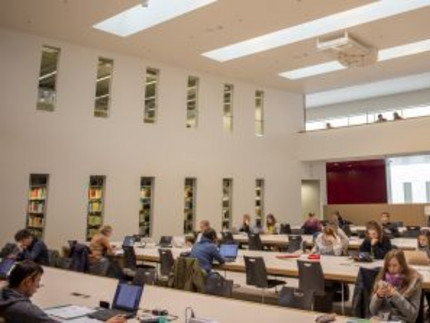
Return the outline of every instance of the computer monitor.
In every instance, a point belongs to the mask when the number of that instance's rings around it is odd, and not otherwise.
[[[12,269],[15,264],[15,260],[10,258],[4,258],[0,263],[0,278],[3,279],[7,279]]]
[[[134,245],[135,240],[133,236],[125,236],[123,243],[123,246],[131,247],[135,246]]]
[[[116,290],[113,302],[112,308],[116,309],[123,310],[130,312],[137,312],[141,298],[143,291],[143,285],[133,285],[126,282],[119,282]]]
[[[238,253],[238,245],[236,244],[221,244],[220,247],[220,253],[223,258],[236,258]]]

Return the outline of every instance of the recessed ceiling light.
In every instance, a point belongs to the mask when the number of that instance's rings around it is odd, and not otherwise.
[[[285,72],[279,73],[279,76],[293,80],[327,73],[344,69],[347,68],[341,64],[337,61],[331,61],[326,63],[315,65],[309,66],[302,68]]]
[[[116,15],[92,26],[94,28],[123,37],[126,37],[143,30],[154,26],[200,8],[216,2],[217,0],[155,0],[149,2],[147,6],[139,4]]]
[[[254,54],[301,41],[367,23],[425,7],[430,5],[430,0],[380,0],[369,4],[331,15],[280,30],[217,49],[206,52],[201,55],[219,62],[223,62]]]
[[[411,55],[422,53],[430,50],[430,39],[412,43],[411,43],[379,50],[378,55],[378,62],[380,62],[392,59],[399,58]],[[283,72],[278,74],[279,76],[294,80],[328,73],[344,69],[347,69],[337,61],[330,61],[325,63],[305,67],[294,70]]]

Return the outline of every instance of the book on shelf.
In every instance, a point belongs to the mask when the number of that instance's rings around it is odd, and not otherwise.
[[[30,200],[33,199],[45,199],[46,195],[46,188],[42,187],[35,187],[30,190]]]
[[[89,199],[92,200],[97,199],[101,199],[102,197],[102,189],[100,188],[90,188],[88,193],[89,195]]]

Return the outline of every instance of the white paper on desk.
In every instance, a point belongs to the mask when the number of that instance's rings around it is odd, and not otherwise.
[[[75,319],[67,320],[67,323],[100,323],[100,321],[96,319],[94,319],[87,317],[80,317]]]
[[[44,310],[45,313],[51,316],[54,316],[61,319],[67,319],[67,320],[84,316],[91,313],[95,311],[93,308],[86,307],[84,306],[70,305],[66,305],[64,306],[55,307],[49,308]]]

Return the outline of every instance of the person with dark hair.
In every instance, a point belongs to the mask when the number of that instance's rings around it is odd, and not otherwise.
[[[412,323],[416,322],[420,309],[420,302],[422,290],[422,276],[414,269],[408,265],[403,250],[392,250],[385,255],[384,265],[375,280],[373,294],[370,303],[370,312],[384,321],[391,321]]]
[[[266,218],[266,224],[265,233],[270,234],[279,234],[280,232],[280,225],[277,221],[275,217],[272,213],[269,213]]]
[[[8,287],[4,288],[0,290],[0,317],[4,319],[7,323],[53,323],[58,321],[51,318],[38,307],[32,303],[30,299],[37,291],[40,286],[40,282],[44,271],[40,265],[30,260],[24,260],[24,261],[17,263],[10,274]],[[117,316],[106,322],[111,323],[122,323],[126,320],[121,316]]]
[[[15,240],[20,250],[21,250],[16,257],[16,260],[20,261],[26,259],[31,260],[39,264],[44,265],[49,265],[49,260],[48,249],[45,243],[41,240],[33,236],[29,230],[24,229],[19,231],[15,235]]]
[[[248,214],[244,214],[243,216],[242,225],[239,230],[239,232],[249,233],[252,232],[251,221],[251,216]]]
[[[390,239],[384,235],[382,228],[376,221],[369,221],[366,226],[366,237],[363,241],[359,249],[360,252],[367,252],[371,254],[375,259],[384,259],[385,256],[392,248]]]
[[[337,210],[333,212],[332,215],[331,221],[333,221],[337,222],[338,226],[341,227],[348,223],[344,220],[339,211],[338,212]]]
[[[224,259],[221,255],[216,245],[217,236],[216,231],[210,228],[203,232],[201,240],[194,245],[191,251],[191,257],[195,258],[198,260],[201,267],[203,269],[208,273],[211,271],[213,261],[215,260],[222,264],[226,261]]]
[[[305,234],[313,235],[322,231],[322,225],[320,221],[317,218],[315,214],[316,213],[309,213],[308,216],[308,220],[303,224],[302,228]]]

